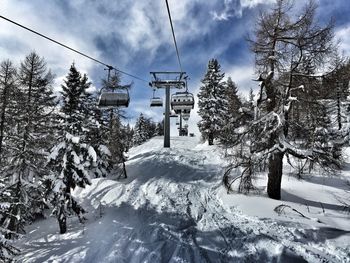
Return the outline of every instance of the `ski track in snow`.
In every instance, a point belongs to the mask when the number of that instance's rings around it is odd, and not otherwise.
[[[205,147],[197,142],[196,138],[172,138],[172,149],[162,149],[162,138],[156,138],[138,147],[132,149],[127,163],[128,179],[119,181],[104,179],[94,179],[92,185],[85,189],[77,189],[74,194],[81,200],[89,212],[85,226],[80,225],[75,218],[70,219],[69,232],[63,235],[57,234],[57,223],[53,218],[34,224],[28,228],[28,236],[19,242],[23,252],[20,261],[27,262],[255,262],[350,262],[350,252],[344,248],[337,247],[327,236],[327,229],[314,228],[296,223],[281,222],[270,219],[262,219],[244,214],[235,207],[225,205],[220,198],[218,192],[221,187],[221,180],[223,165],[223,159],[216,148]]]

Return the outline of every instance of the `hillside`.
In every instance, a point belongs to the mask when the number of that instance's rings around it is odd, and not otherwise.
[[[74,193],[88,210],[87,219],[84,225],[79,224],[75,217],[70,218],[68,232],[59,236],[57,223],[54,218],[45,219],[28,227],[26,237],[18,241],[18,245],[23,251],[20,261],[27,262],[255,262],[350,262],[350,215],[343,210],[336,197],[344,197],[348,175],[348,170],[332,178],[317,176],[300,181],[288,175],[288,169],[283,179],[283,190],[282,201],[268,199],[264,194],[248,196],[237,194],[227,195],[221,181],[225,163],[219,149],[214,146],[209,147],[198,142],[198,138],[172,137],[170,149],[163,149],[162,137],[157,137],[142,145],[131,149],[127,167],[129,177],[125,180],[93,179],[93,184],[85,189],[76,189]],[[285,209],[285,213],[278,215],[272,209],[283,203],[296,209],[308,218],[304,217],[290,209]],[[255,184],[263,187],[266,178],[261,175]]]

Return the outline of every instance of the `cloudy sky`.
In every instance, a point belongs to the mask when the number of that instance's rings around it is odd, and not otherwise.
[[[150,80],[149,71],[178,70],[177,62],[164,0],[30,0],[0,0],[0,15],[6,17],[55,39],[104,62],[146,80]],[[276,1],[272,0],[168,0],[173,17],[173,21],[183,67],[190,77],[189,86],[190,91],[196,94],[206,70],[208,59],[217,58],[227,76],[231,76],[238,85],[242,96],[251,88],[257,91],[257,83],[250,80],[254,77],[254,59],[244,38],[252,32],[257,15],[261,9],[268,9]],[[87,73],[96,88],[100,87],[101,79],[107,74],[102,66],[7,22],[0,19],[0,60],[10,58],[17,65],[30,52],[34,50],[45,58],[49,67],[56,76],[55,89],[59,88],[73,61],[81,72]],[[336,36],[341,39],[341,47],[346,55],[350,56],[350,0],[316,0],[319,5],[317,20],[324,23],[335,17],[336,27]],[[134,119],[142,112],[156,120],[161,120],[161,109],[156,110],[149,108],[149,99],[152,95],[152,91],[146,82],[135,80],[131,95],[131,103],[126,112],[129,119],[125,121],[134,124]],[[191,132],[198,133],[196,126],[198,119],[195,108],[189,123]],[[124,75],[121,82],[128,83],[134,79]],[[307,1],[296,0],[297,5],[301,5]],[[175,130],[173,122],[172,133]],[[162,90],[159,95],[164,95]]]

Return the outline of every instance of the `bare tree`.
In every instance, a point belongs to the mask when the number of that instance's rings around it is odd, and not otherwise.
[[[286,153],[297,158],[306,159],[321,163],[337,163],[327,149],[321,148],[325,145],[315,145],[311,148],[307,149],[289,140],[290,134],[290,114],[293,104],[299,103],[297,97],[295,97],[296,91],[314,88],[317,78],[321,75],[317,75],[317,70],[324,69],[329,62],[336,50],[333,40],[333,23],[331,22],[324,26],[317,25],[314,18],[317,6],[313,1],[309,1],[302,10],[296,11],[291,0],[278,0],[274,8],[269,12],[261,14],[258,20],[254,38],[249,40],[256,59],[256,69],[259,74],[260,88],[260,95],[257,101],[258,113],[255,120],[244,134],[253,134],[251,141],[251,154],[256,155],[258,159],[267,161],[268,176],[267,191],[270,198],[281,199],[281,182],[283,170],[283,158]],[[301,79],[304,85],[299,85]]]

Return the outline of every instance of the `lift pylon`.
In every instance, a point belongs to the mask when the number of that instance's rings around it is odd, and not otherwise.
[[[165,90],[165,109],[164,130],[164,148],[170,148],[170,89],[174,88],[178,89],[182,89],[186,87],[186,72],[166,71],[161,71],[159,72],[150,72],[153,78],[149,85],[153,88],[161,89],[164,88]]]

